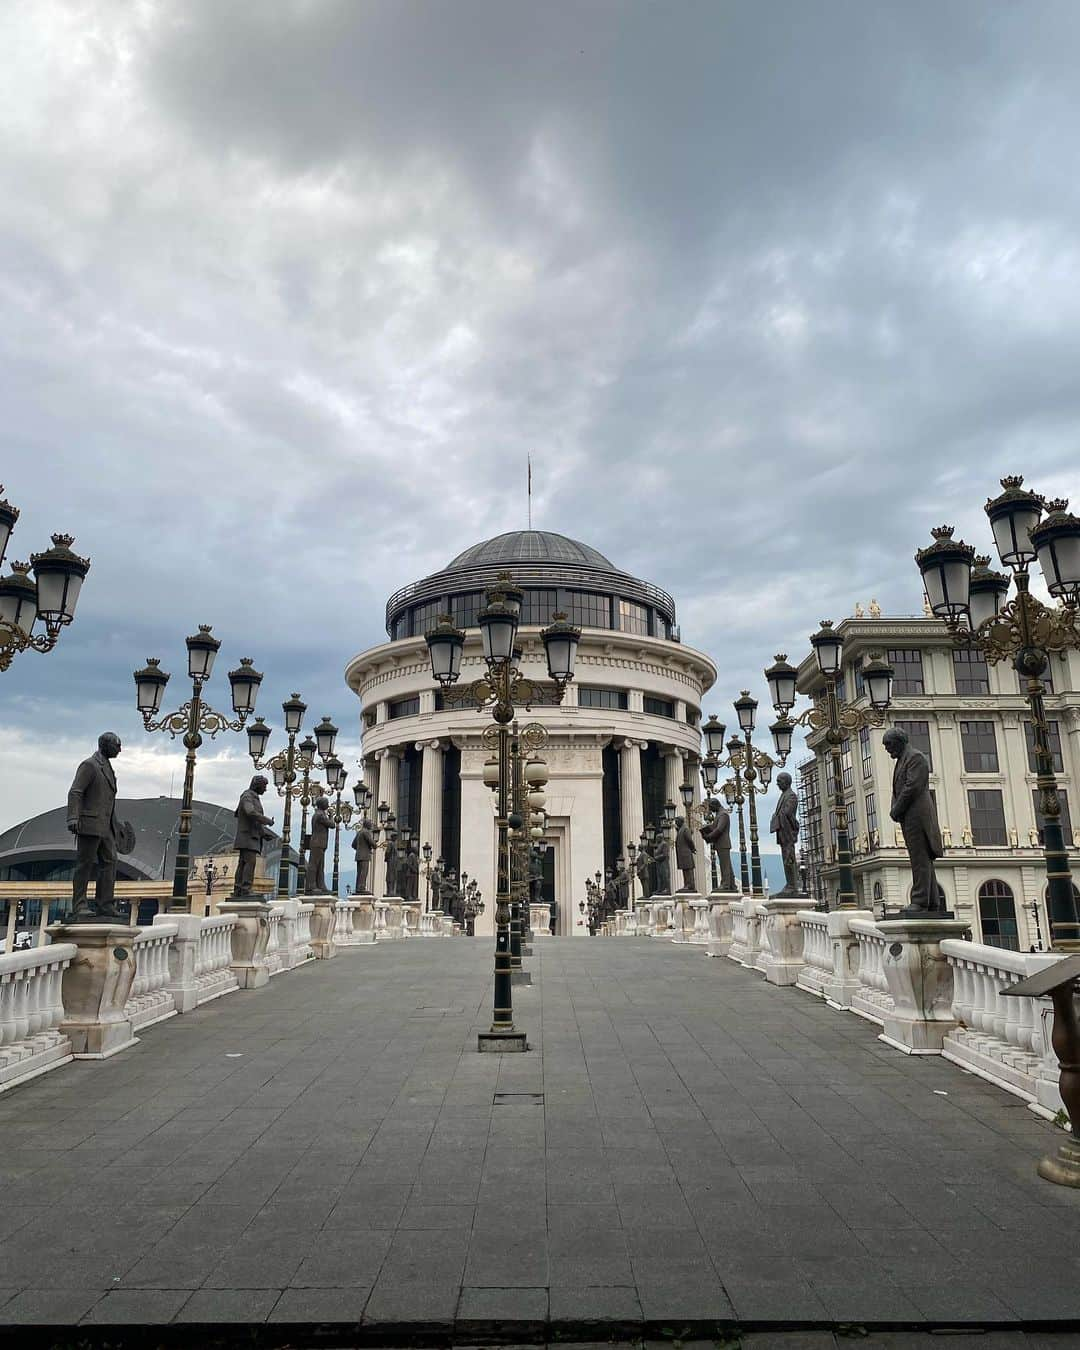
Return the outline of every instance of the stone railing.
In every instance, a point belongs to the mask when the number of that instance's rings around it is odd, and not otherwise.
[[[799,912],[799,918],[803,931],[803,951],[804,963],[796,982],[798,987],[823,998],[826,981],[832,974],[833,966],[832,942],[828,929],[828,915],[823,912],[804,910]]]
[[[268,917],[269,929],[266,957],[271,977],[291,968],[290,959],[289,925],[283,904],[274,904]]]
[[[1049,1041],[1053,1015],[1050,1000],[1003,996],[1001,991],[1060,959],[1056,954],[1021,953],[961,940],[944,940],[940,946],[953,972],[952,1010],[957,1025],[945,1035],[942,1056],[1053,1113],[1062,1106],[1058,1090],[1058,1063]]]
[[[885,971],[885,958],[886,940],[871,918],[855,918],[850,921],[850,930],[857,938],[857,958],[856,971],[859,989],[851,996],[851,1011],[883,1026],[887,1014],[892,1011],[894,1005]]]
[[[759,899],[748,897],[734,902],[731,907],[732,921],[732,941],[727,954],[728,958],[748,968],[755,969],[761,966],[763,941],[762,924],[765,912]]]
[[[178,933],[179,924],[174,920],[140,929],[132,944],[136,965],[136,970],[130,995],[124,1007],[124,1013],[130,1022],[134,1032],[175,1015],[177,1011],[175,1000],[171,991],[170,952]]]
[[[232,992],[238,987],[238,983],[230,968],[232,959],[232,933],[236,923],[232,916],[224,915],[201,919],[193,972],[196,989],[195,1006]]]
[[[78,954],[76,945],[64,943],[34,948],[0,956],[0,1091],[18,1081],[23,1081],[72,1060],[72,1049],[69,1038],[58,1029],[63,1019],[62,977]]]

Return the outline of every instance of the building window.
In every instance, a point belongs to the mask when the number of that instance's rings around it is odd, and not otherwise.
[[[628,600],[620,599],[618,603],[619,621],[619,627],[622,631],[645,636],[649,634],[648,608]]]
[[[864,799],[869,845],[870,851],[875,851],[878,841],[877,835],[878,825],[876,806],[876,798],[874,792],[867,792]]]
[[[700,710],[687,705],[685,716],[686,723],[693,727],[697,727],[700,722]]]
[[[559,609],[557,590],[551,589],[531,589],[526,589],[521,607],[520,624],[546,626],[551,623],[553,614]]]
[[[907,734],[910,746],[914,749],[921,751],[927,758],[931,773],[933,769],[933,760],[932,755],[929,722],[922,720],[898,720],[893,723],[897,729],[902,730]]]
[[[416,832],[419,827],[422,778],[422,753],[411,745],[402,752],[399,765],[397,800],[396,804],[397,826],[399,835],[406,829]]]
[[[476,591],[450,597],[450,611],[451,619],[455,626],[462,628],[476,627],[478,613],[485,605],[485,597],[483,592]]]
[[[989,695],[988,667],[984,656],[977,649],[962,648],[953,650],[955,690],[958,695]]]
[[[1054,693],[1053,666],[1053,659],[1049,658],[1046,669],[1039,678],[1043,685],[1046,693]],[[1018,688],[1020,693],[1026,696],[1027,692],[1027,677],[1017,671]]]
[[[982,939],[985,944],[1013,951],[1019,951],[1019,939],[1012,888],[1002,880],[992,880],[982,883],[978,893],[978,905]]]
[[[418,714],[420,710],[420,704],[419,695],[387,702],[387,714],[389,720]]]
[[[872,777],[873,767],[872,749],[869,729],[863,726],[859,733],[862,775],[864,779]]]
[[[438,599],[413,608],[412,612],[412,636],[421,636],[437,626],[441,614],[447,611],[444,600]]]
[[[364,724],[367,729],[375,726],[377,721],[377,712],[374,708],[364,712]]]
[[[863,658],[860,656],[852,662],[851,669],[853,685],[853,698],[861,697],[865,693],[865,688],[863,676]]]
[[[565,592],[566,602],[564,607],[571,622],[579,626],[610,629],[612,625],[611,610],[611,597],[596,593],[577,591]]]
[[[392,633],[392,640],[399,640],[409,636],[409,612],[405,611],[394,618]]]
[[[578,686],[578,702],[580,707],[598,709],[626,710],[628,705],[626,691],[598,687]]]
[[[924,694],[923,666],[921,649],[888,649],[887,658],[894,668],[893,695],[919,695]]]
[[[1060,806],[1060,820],[1064,841],[1066,848],[1071,847],[1072,843],[1072,829],[1067,790],[1058,787],[1057,793]],[[1039,846],[1044,846],[1044,833],[1043,829],[1045,818],[1040,810],[1040,795],[1038,789],[1032,789],[1033,808],[1038,836]]]
[[[643,699],[643,711],[647,714],[669,718],[675,718],[675,707],[672,701],[645,695]]]
[[[964,770],[971,773],[997,773],[999,768],[993,721],[960,721],[960,728]]]
[[[1006,824],[1001,790],[980,789],[967,791],[972,842],[977,846],[1003,846],[1007,844]]]
[[[1047,719],[1048,742],[1052,757],[1054,771],[1058,773],[1064,772],[1064,766],[1059,723],[1055,720]],[[1028,718],[1024,723],[1025,736],[1027,747],[1029,771],[1037,774],[1038,768],[1035,752],[1034,724]]]
[[[842,743],[841,749],[842,759],[842,780],[845,791],[851,789],[853,785],[853,761],[850,740],[846,738]]]

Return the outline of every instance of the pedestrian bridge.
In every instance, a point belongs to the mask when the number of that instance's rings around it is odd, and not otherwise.
[[[528,1055],[478,1055],[476,1035],[490,1023],[492,954],[489,942],[454,938],[345,945],[333,960],[304,960],[303,908],[290,901],[293,942],[276,942],[278,973],[261,987],[237,989],[223,938],[198,975],[206,997],[169,1016],[171,935],[147,936],[131,1004],[138,1040],[107,1058],[68,1061],[55,1010],[61,984],[47,948],[3,958],[3,990],[22,984],[15,1038],[4,1020],[9,1082],[18,1049],[39,1038],[39,1075],[0,1094],[0,1323],[74,1326],[85,1343],[136,1344],[196,1344],[234,1329],[238,1343],[279,1344],[361,1344],[412,1338],[527,1341],[615,1336],[715,1336],[737,1329],[1049,1325],[1080,1316],[1080,1194],[1038,1179],[1034,1163],[1056,1143],[1053,1125],[1028,1108],[1028,1097],[942,1055],[907,1055],[885,1041],[871,1016],[831,1006],[810,987],[772,985],[756,970],[691,943],[644,937],[534,940],[530,984],[514,984],[515,1020],[529,1035]],[[36,959],[42,972],[20,980],[7,963]],[[1031,1071],[1033,1023],[1016,1082]]]

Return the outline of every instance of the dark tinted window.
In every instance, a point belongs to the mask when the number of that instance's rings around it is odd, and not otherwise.
[[[1047,719],[1048,742],[1053,761],[1053,767],[1056,773],[1064,773],[1064,767],[1059,722]],[[1029,718],[1024,724],[1025,737],[1027,746],[1029,770],[1034,773],[1038,771],[1035,753],[1034,725]]]
[[[671,718],[675,716],[674,702],[646,695],[643,700],[643,710],[647,714]]]
[[[618,709],[625,710],[627,706],[627,693],[623,691],[596,687],[578,686],[578,698],[579,706],[586,708],[611,709]]]
[[[984,695],[989,693],[988,667],[985,658],[977,649],[960,648],[953,651],[954,674],[956,693],[960,695]]]
[[[907,734],[911,747],[920,751],[925,755],[929,763],[932,772],[933,762],[929,726],[929,722],[924,720],[897,720],[894,724],[897,728],[902,730]]]
[[[1001,791],[996,790],[968,790],[968,800],[972,839],[975,846],[1004,846],[1007,842],[1005,818]]]
[[[922,694],[924,690],[922,652],[917,649],[889,649],[887,653],[888,660],[894,667],[894,678],[893,691],[894,695],[907,695]]]
[[[960,721],[960,728],[964,767],[967,772],[997,772],[999,767],[993,721]]]

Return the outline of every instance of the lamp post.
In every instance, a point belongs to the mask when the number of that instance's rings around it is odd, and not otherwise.
[[[91,563],[72,551],[73,537],[65,534],[53,534],[51,548],[41,553],[31,553],[29,563],[13,561],[11,574],[0,579],[0,672],[8,670],[16,654],[26,650],[45,653],[55,649],[62,629],[72,622],[82,585]],[[0,497],[0,566],[4,561],[8,544],[20,514],[19,509]],[[39,621],[45,630],[34,633],[34,626]]]
[[[958,644],[977,648],[992,665],[1008,659],[1026,683],[1025,691],[1031,715],[1048,892],[1048,923],[1051,950],[1070,951],[1080,950],[1080,916],[1061,824],[1061,809],[1045,712],[1043,679],[1051,652],[1080,649],[1080,518],[1068,512],[1066,499],[1049,500],[1024,488],[1022,476],[1002,478],[1002,493],[984,504],[1001,563],[1010,570],[1016,594],[1008,602],[1009,576],[989,570],[989,555],[976,557],[973,547],[952,538],[953,527],[943,526],[931,531],[935,542],[915,554],[932,612],[944,620]],[[1037,560],[1049,593],[1060,604],[1047,606],[1030,593],[1031,567]]]
[[[212,895],[213,885],[217,879],[228,877],[229,869],[227,863],[218,868],[209,857],[204,863],[200,874],[205,881],[205,893],[208,898]]]
[[[874,652],[861,672],[869,706],[846,703],[840,696],[843,639],[829,620],[822,621],[820,630],[809,638],[827,690],[823,707],[815,704],[793,719],[789,717],[796,698],[796,672],[782,653],[776,656],[774,665],[764,670],[778,719],[771,729],[780,764],[785,764],[791,749],[793,729],[799,725],[806,725],[816,732],[823,732],[830,751],[839,879],[838,909],[845,910],[858,909],[843,775],[843,743],[862,729],[883,726],[892,695],[893,668]],[[827,893],[818,907],[828,910],[829,904]]]
[[[472,683],[457,701],[481,708],[491,706],[497,749],[497,786],[498,872],[495,921],[496,935],[493,1019],[490,1032],[479,1034],[479,1050],[526,1049],[524,1033],[516,1033],[513,1025],[510,937],[510,879],[508,836],[510,825],[521,826],[520,818],[510,819],[511,764],[509,727],[515,716],[515,704],[547,701],[547,691],[522,675],[512,660],[521,604],[505,598],[506,591],[488,591],[487,604],[477,616],[488,674]],[[540,633],[546,652],[549,675],[554,684],[553,703],[560,704],[573,673],[581,630],[568,623],[564,615],[555,613],[552,623]],[[436,628],[426,634],[433,676],[447,695],[459,678],[465,634],[444,614]]]
[[[271,731],[259,717],[249,730],[249,753],[256,769],[267,769],[271,771],[275,788],[284,801],[284,807],[277,893],[277,899],[286,899],[290,896],[289,857],[291,834],[292,802],[296,792],[296,778],[303,756],[296,742],[307,706],[295,691],[282,705],[285,728],[288,739],[286,749],[277,753],[268,760],[263,759]]]
[[[205,732],[213,739],[223,730],[240,731],[254,709],[262,674],[254,670],[251,658],[242,658],[238,668],[228,673],[235,720],[231,720],[203,702],[203,689],[210,677],[221,642],[212,635],[211,625],[200,625],[197,633],[187,638],[188,674],[192,682],[192,698],[175,711],[155,722],[170,675],[161,670],[158,658],[149,658],[145,668],[134,673],[138,709],[147,732],[166,731],[173,739],[182,734],[186,752],[185,767],[170,913],[188,913],[190,906],[188,894],[190,859],[190,840],[196,756]]]
[[[339,759],[333,754],[328,756],[324,764],[328,789],[335,794],[328,813],[334,824],[334,845],[331,889],[336,899],[339,893],[340,869],[340,835],[342,824],[347,825],[353,813],[353,807],[347,802],[342,802],[342,794],[347,781],[347,772]]]
[[[714,784],[720,768],[732,769],[732,779],[720,788],[729,806],[734,803],[737,807],[740,847],[740,877],[743,894],[756,898],[764,894],[757,819],[756,796],[769,790],[775,761],[768,754],[755,748],[752,743],[758,705],[746,689],[734,703],[742,738],[733,734],[724,747],[725,728],[713,714],[703,728],[708,753],[703,761],[702,772],[710,776]],[[746,844],[747,834],[743,811],[744,802],[748,808],[749,826],[749,859]],[[727,759],[720,759],[722,748],[727,748]]]

